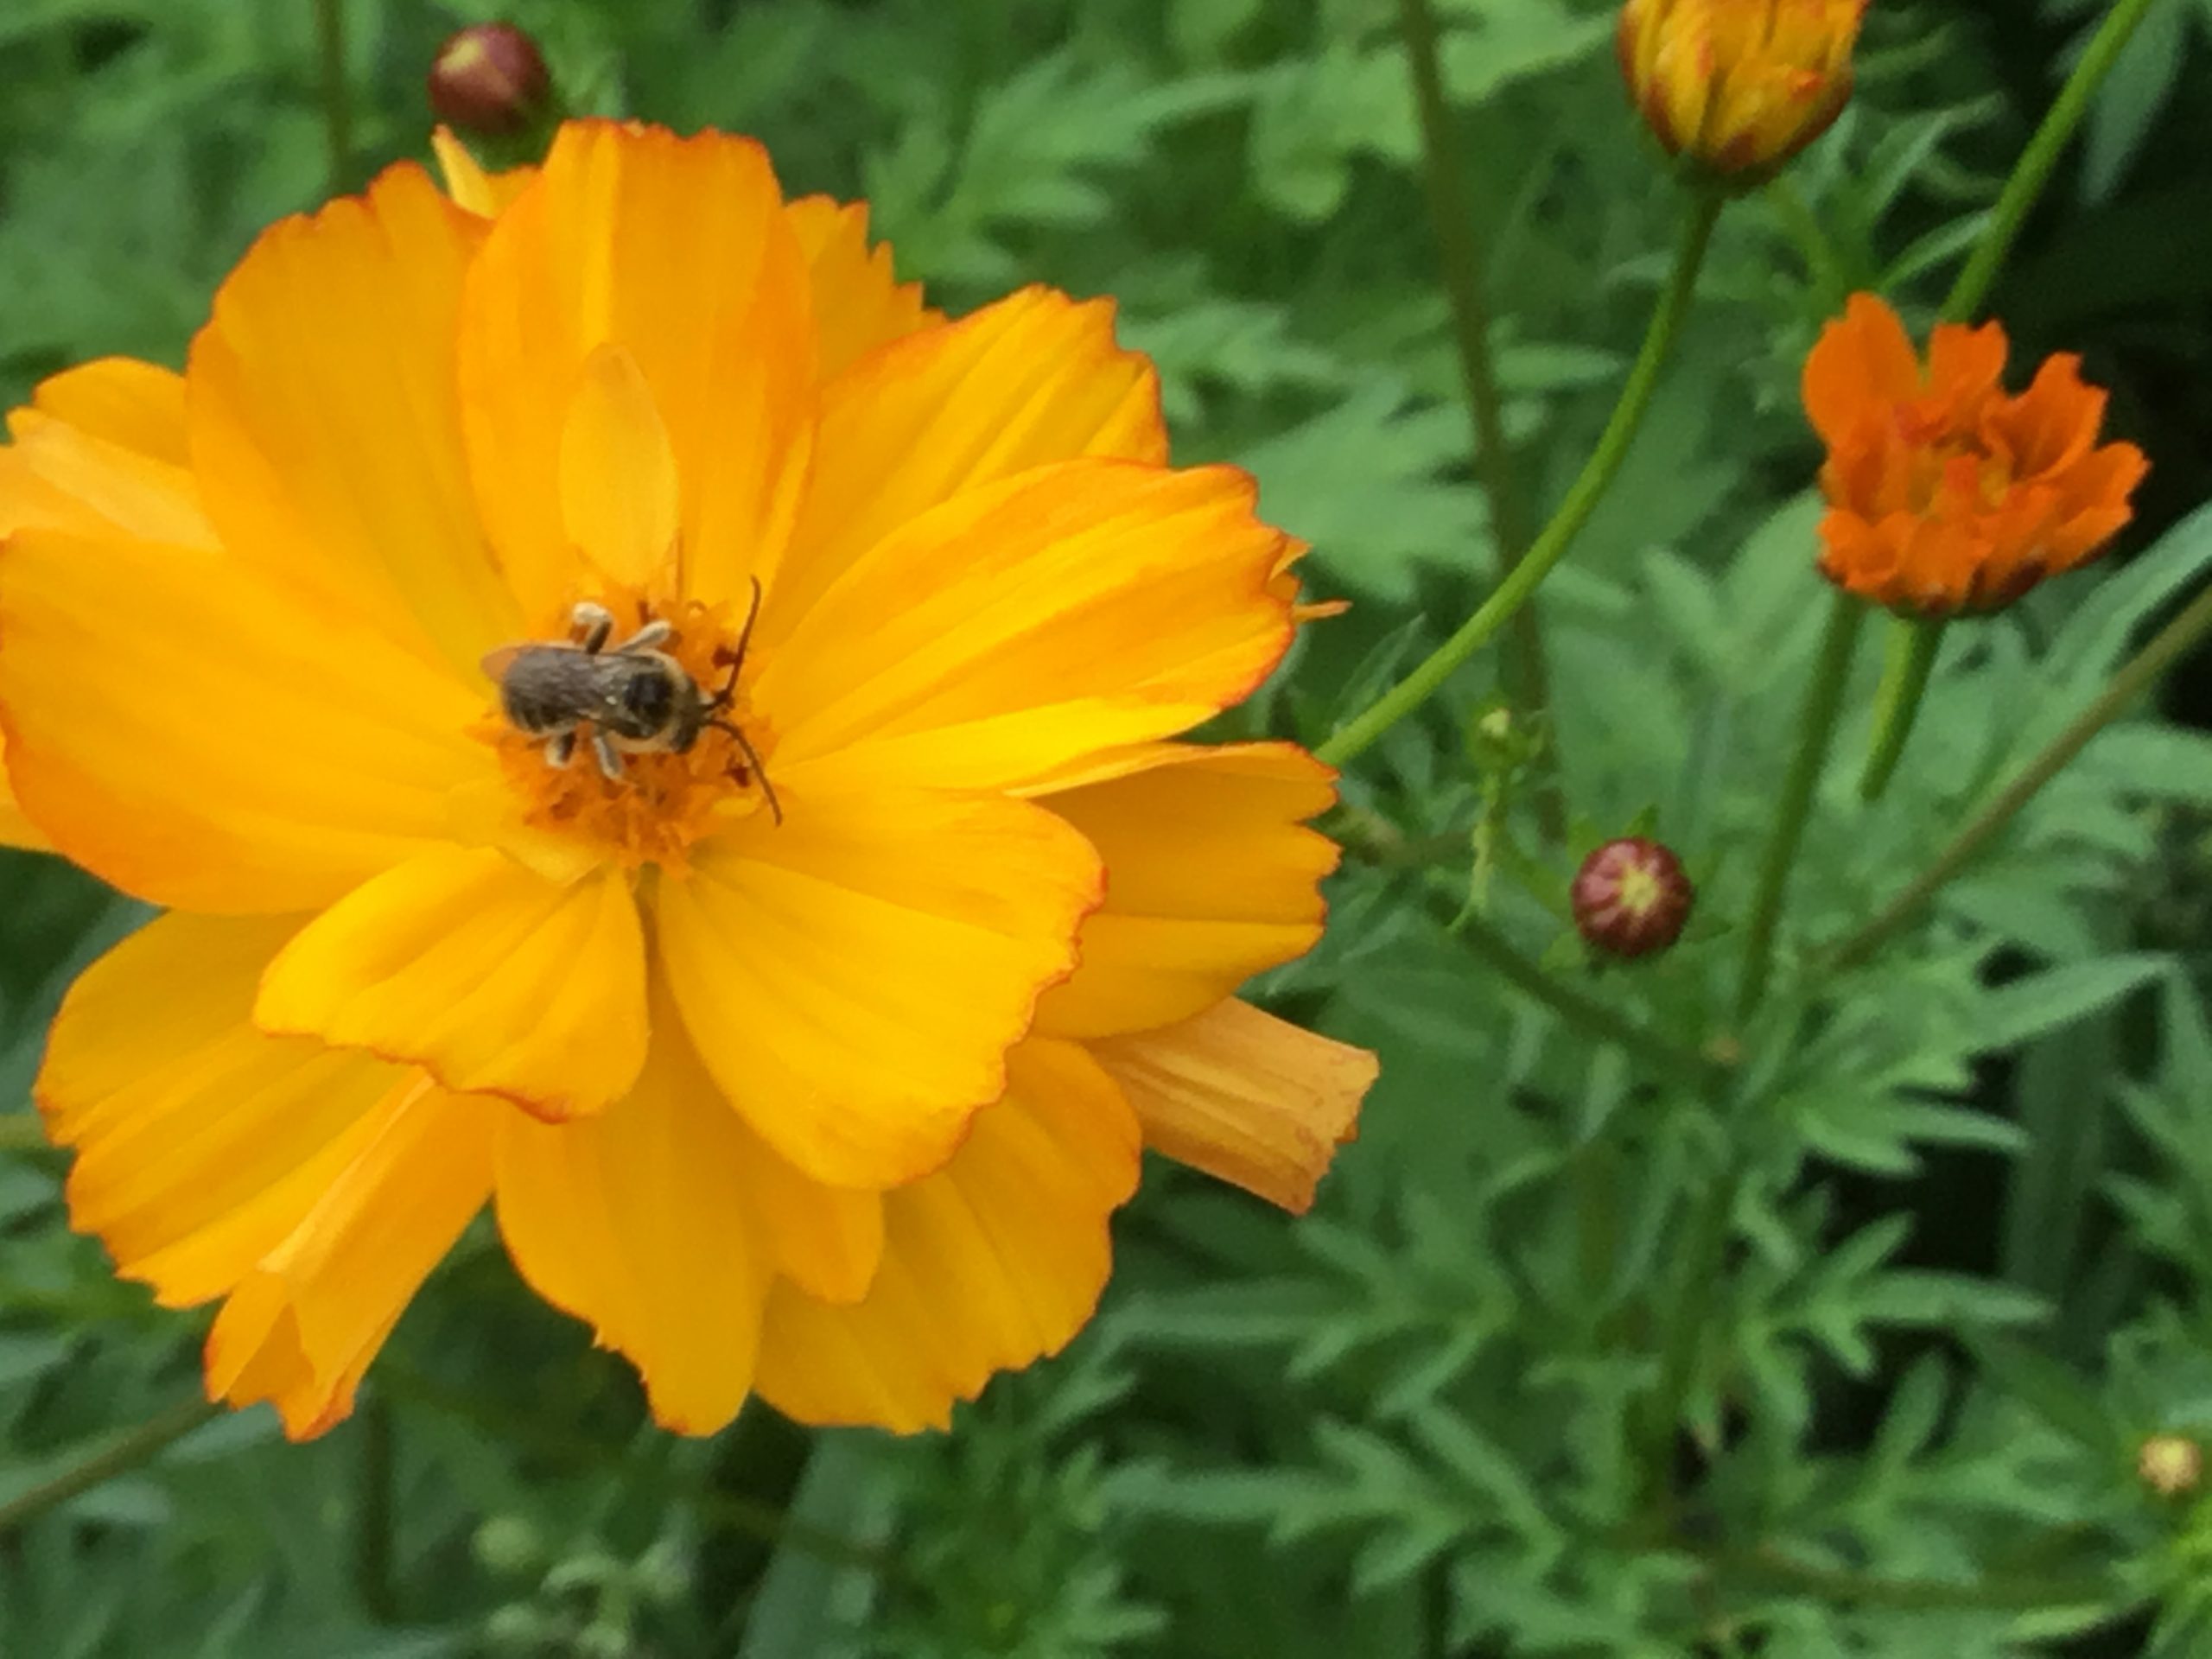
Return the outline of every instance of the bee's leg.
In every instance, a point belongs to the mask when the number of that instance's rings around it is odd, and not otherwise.
[[[572,728],[551,737],[545,742],[544,753],[548,765],[557,770],[565,770],[570,764],[577,741],[577,732]]]
[[[620,782],[625,775],[622,758],[606,733],[594,729],[592,738],[594,750],[602,773],[609,781]]]
[[[613,627],[613,616],[604,607],[590,601],[580,601],[573,607],[571,613],[571,631],[575,643],[588,653],[597,653],[603,647]]]
[[[657,620],[647,623],[614,648],[614,654],[620,655],[655,648],[668,640],[674,632],[673,625],[666,620]]]

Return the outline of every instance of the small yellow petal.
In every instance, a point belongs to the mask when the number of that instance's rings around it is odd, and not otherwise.
[[[1306,1211],[1338,1146],[1355,1137],[1359,1104],[1378,1071],[1374,1054],[1304,1031],[1240,1001],[1228,1001],[1198,1017],[1163,1030],[1098,1041],[1090,1050],[1123,1089],[1143,1125],[1147,1146],[1293,1211]]]
[[[497,173],[487,172],[449,128],[441,124],[434,129],[431,142],[448,196],[462,210],[482,218],[494,218],[536,178],[536,168],[518,167]]]
[[[645,588],[664,569],[672,570],[679,517],[678,478],[668,435],[637,359],[626,347],[611,342],[597,347],[584,361],[562,433],[559,474],[564,524],[569,539],[608,581]]]

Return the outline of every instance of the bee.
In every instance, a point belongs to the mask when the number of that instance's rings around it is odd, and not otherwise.
[[[725,715],[731,705],[763,591],[755,577],[747,618],[734,651],[716,653],[728,677],[711,696],[663,646],[673,637],[673,626],[666,620],[652,620],[610,648],[615,619],[605,607],[586,601],[572,607],[570,641],[531,642],[502,647],[485,656],[482,669],[498,684],[503,714],[518,731],[544,741],[545,759],[555,768],[566,769],[586,732],[601,771],[613,783],[625,779],[624,753],[687,753],[708,728],[725,732],[734,740],[760,785],[778,825],[783,822],[780,804],[746,734]]]

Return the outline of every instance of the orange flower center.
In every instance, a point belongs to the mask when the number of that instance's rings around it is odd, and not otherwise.
[[[531,827],[576,838],[629,869],[650,864],[682,873],[694,842],[768,807],[754,760],[765,766],[772,752],[773,735],[751,714],[747,693],[756,664],[735,661],[746,613],[728,604],[709,606],[694,600],[658,601],[633,588],[600,595],[596,601],[614,619],[612,632],[596,653],[582,653],[574,626],[550,626],[529,645],[578,648],[582,662],[563,664],[563,682],[582,690],[603,668],[589,657],[620,660],[622,644],[652,622],[666,621],[673,632],[648,647],[688,678],[712,720],[685,737],[680,720],[663,721],[652,737],[632,736],[613,745],[620,776],[608,777],[594,741],[601,734],[582,710],[565,764],[560,764],[549,734],[523,730],[497,703],[474,732],[497,749],[505,776],[524,801],[524,819]],[[731,728],[743,733],[751,757]],[[510,663],[505,683],[518,671]]]
[[[1924,515],[1939,505],[1939,499],[1947,495],[1955,502],[1987,511],[2001,505],[2015,483],[2016,468],[2012,455],[1993,452],[1980,429],[1979,408],[1964,413],[1942,399],[1934,410],[1905,405],[1895,411],[1896,427],[1906,456],[1905,486],[1908,511]]]

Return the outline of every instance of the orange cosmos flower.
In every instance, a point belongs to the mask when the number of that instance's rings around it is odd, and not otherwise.
[[[2148,469],[2144,454],[2133,443],[2097,444],[2107,394],[2081,380],[2078,357],[2059,353],[2043,363],[2024,394],[2007,396],[2001,385],[2008,344],[1999,324],[1936,326],[1923,368],[1897,315],[1877,296],[1859,293],[1823,331],[1804,366],[1803,395],[1809,418],[1829,450],[1821,477],[1830,509],[1821,522],[1823,574],[1856,594],[1908,613],[1937,616],[2005,605],[2044,578],[2091,559],[2131,518],[2130,496]]]
[[[1711,172],[1750,186],[1770,174],[1825,131],[1843,109],[1852,90],[1853,51],[1866,0],[1628,0],[1621,14],[1617,43],[1623,70],[1639,111],[1667,150]]]
[[[1351,1128],[1374,1061],[1231,1000],[1238,982],[1313,943],[1333,848],[1301,824],[1332,798],[1328,771],[1287,744],[1196,747],[1170,740],[1257,685],[1288,645],[1298,614],[1286,538],[1254,518],[1250,480],[1229,468],[1170,469],[1150,365],[1113,345],[1109,309],[1034,289],[950,323],[894,281],[859,208],[784,198],[752,143],[586,122],[563,129],[541,171],[491,181],[465,166],[450,200],[415,166],[264,236],[225,285],[183,375],[109,360],[48,381],[0,459],[0,724],[22,811],[67,855],[170,911],[88,970],[58,1017],[36,1093],[54,1138],[74,1149],[71,1215],[171,1306],[224,1299],[207,1351],[213,1395],[275,1402],[295,1436],[335,1422],[413,1291],[487,1199],[522,1276],[639,1364],[661,1421],[701,1433],[726,1423],[752,1389],[807,1421],[924,1426],[999,1370],[1058,1349],[1088,1318],[1109,1269],[1108,1226],[1147,1144],[1297,1208]],[[493,678],[516,645],[577,645],[599,606],[619,651],[697,718],[596,754],[609,704],[564,764],[504,709]]]

